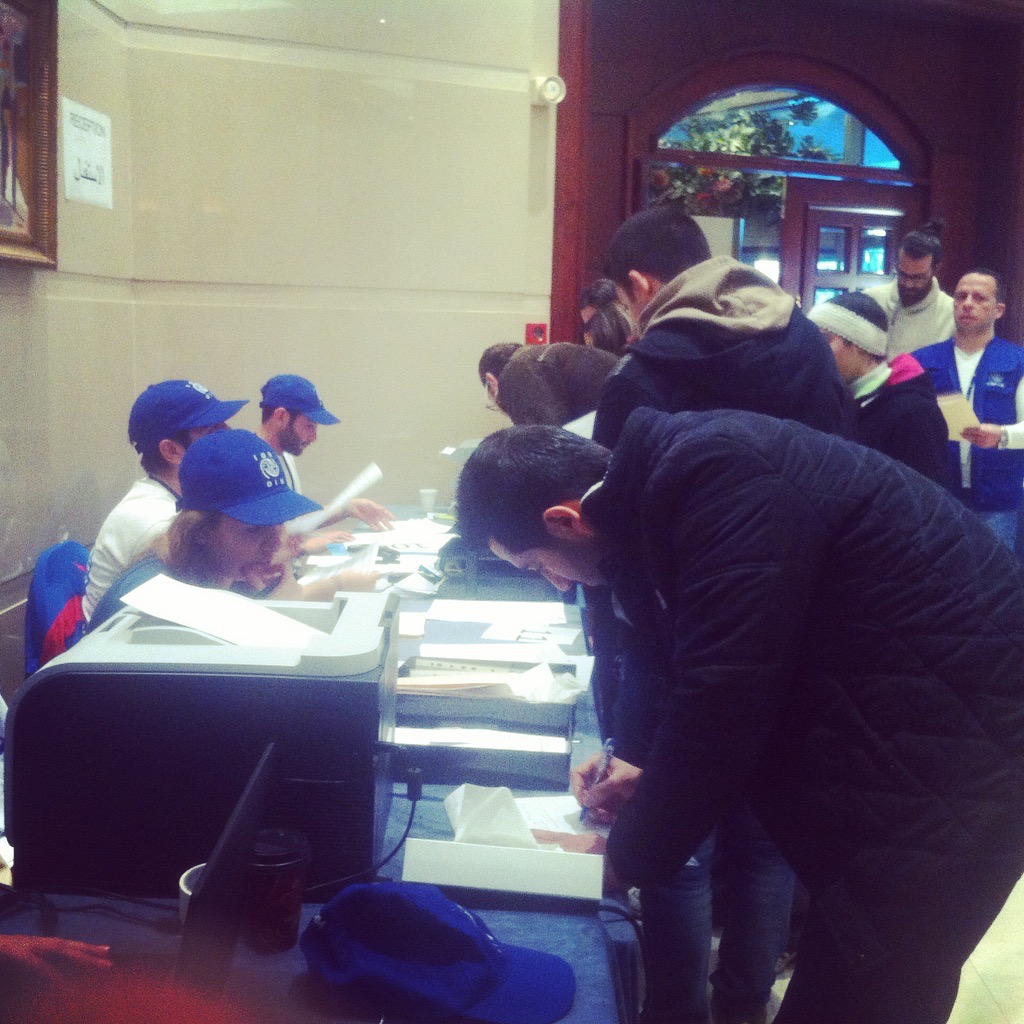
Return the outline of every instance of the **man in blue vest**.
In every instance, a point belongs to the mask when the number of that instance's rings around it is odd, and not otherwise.
[[[964,429],[961,442],[950,441],[949,450],[954,490],[965,504],[979,515],[1010,548],[1015,546],[1024,472],[1024,349],[995,335],[995,323],[1006,311],[1001,277],[989,269],[976,269],[961,278],[954,293],[954,338],[919,350],[914,354],[923,367],[931,373],[937,394],[961,391],[968,398],[978,418],[980,425]]]

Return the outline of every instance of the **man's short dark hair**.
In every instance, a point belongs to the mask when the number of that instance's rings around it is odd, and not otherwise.
[[[992,269],[985,267],[976,267],[967,271],[963,276],[971,274],[986,276],[992,278],[995,283],[995,297],[998,302],[1006,302],[1006,296],[1004,283],[1002,275],[998,272]]]
[[[613,235],[607,251],[605,266],[605,274],[623,288],[629,288],[629,271],[635,270],[666,282],[711,256],[710,247],[701,228],[680,203],[664,203],[650,208],[634,215],[624,222]]]
[[[274,406],[261,403],[260,407],[261,411],[261,423],[265,425],[273,416],[277,408],[284,408],[281,406]],[[299,410],[286,409],[285,410],[288,416],[288,427],[292,427],[299,412]]]
[[[603,479],[611,452],[594,442],[559,428],[548,426],[521,426],[506,429],[486,437],[468,459],[459,478],[456,497],[457,532],[470,546],[485,548],[493,538],[514,553],[551,544],[543,519],[544,510],[560,503],[581,498],[591,486]]]
[[[942,255],[941,239],[945,229],[945,222],[940,218],[933,218],[917,229],[907,234],[901,242],[900,250],[913,259],[921,259],[931,256],[933,267],[941,263]]]
[[[617,294],[614,281],[608,278],[603,277],[596,279],[581,289],[579,299],[578,306],[581,310],[589,306],[598,310],[617,301]]]
[[[486,374],[489,373],[496,377],[500,377],[501,372],[509,361],[523,346],[517,343],[506,342],[493,345],[485,349],[478,362],[478,373],[481,384],[486,383]]]
[[[882,331],[887,333],[889,329],[888,319],[884,310],[876,300],[860,292],[847,292],[828,300],[834,305],[849,310],[871,323]]]
[[[148,476],[161,475],[172,467],[157,448],[140,453],[140,463],[143,470]],[[186,428],[172,434],[168,439],[180,444],[186,451],[194,439],[190,429]]]

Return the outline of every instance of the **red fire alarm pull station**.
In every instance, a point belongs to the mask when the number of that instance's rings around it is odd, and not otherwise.
[[[529,345],[547,343],[547,323],[527,323],[525,330],[525,342]]]

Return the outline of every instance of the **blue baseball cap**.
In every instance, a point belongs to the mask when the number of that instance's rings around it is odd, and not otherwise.
[[[376,1017],[393,1015],[421,1020],[463,1019],[488,1024],[551,1024],[569,1012],[575,995],[575,979],[571,966],[559,956],[499,942],[479,917],[447,898],[436,886],[387,881],[347,886],[322,908],[303,933],[300,943],[311,974],[348,1002],[355,1001]]]
[[[186,451],[179,468],[181,495],[178,504],[179,510],[219,511],[244,523],[263,526],[276,525],[321,508],[319,504],[297,493],[288,486],[278,457],[268,443],[249,430],[230,430],[207,435],[196,440]]]
[[[322,425],[335,425],[341,421],[326,409],[313,384],[307,379],[298,375],[284,374],[271,378],[261,389],[261,406],[273,409],[281,407],[291,412],[302,412],[313,422]]]
[[[140,454],[156,450],[160,441],[186,429],[214,426],[231,418],[246,404],[248,400],[220,401],[203,385],[187,380],[168,380],[148,387],[136,400],[130,412],[128,431],[129,441]]]

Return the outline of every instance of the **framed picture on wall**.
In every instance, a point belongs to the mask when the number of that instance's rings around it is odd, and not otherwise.
[[[56,100],[57,0],[0,0],[0,257],[50,267],[56,267],[56,213],[57,105]]]

